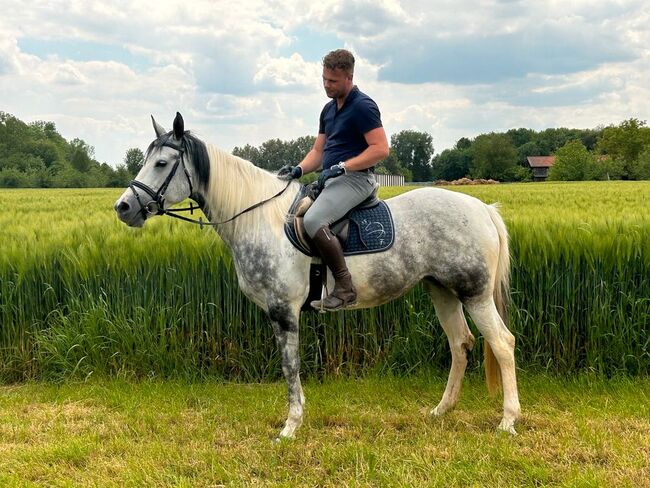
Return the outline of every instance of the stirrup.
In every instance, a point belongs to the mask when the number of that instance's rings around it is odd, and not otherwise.
[[[353,300],[347,302],[334,294],[334,290],[331,294],[327,294],[327,287],[323,285],[323,292],[320,300],[315,300],[310,303],[310,305],[321,313],[330,312],[341,310],[357,305],[356,289],[355,292],[355,296]],[[329,299],[336,299],[340,303],[335,306],[329,307],[325,307],[325,301]]]

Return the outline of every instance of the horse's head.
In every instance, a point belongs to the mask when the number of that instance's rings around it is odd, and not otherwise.
[[[154,129],[157,137],[148,148],[143,166],[136,177],[114,205],[118,218],[130,226],[141,227],[149,216],[163,214],[167,208],[190,197],[196,199],[202,186],[207,183],[209,167],[206,147],[201,141],[184,130],[184,120],[178,111],[173,123],[173,131],[168,132],[152,118]]]

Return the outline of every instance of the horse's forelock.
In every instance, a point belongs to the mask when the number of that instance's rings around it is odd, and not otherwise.
[[[206,146],[202,141],[188,131],[185,131],[182,140],[181,145],[185,147],[197,175],[200,185],[207,187],[209,182],[210,170],[210,162]],[[154,140],[149,146],[145,154],[145,161],[152,151],[163,147],[175,137],[172,130]]]

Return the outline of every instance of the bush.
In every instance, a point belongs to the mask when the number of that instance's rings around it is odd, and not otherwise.
[[[557,151],[555,164],[551,168],[549,174],[549,180],[579,181],[595,179],[599,172],[597,167],[595,158],[585,147],[580,140],[574,140],[567,143]]]
[[[27,187],[29,179],[28,179],[27,175],[16,168],[7,168],[0,171],[0,187],[10,188],[14,188]]]

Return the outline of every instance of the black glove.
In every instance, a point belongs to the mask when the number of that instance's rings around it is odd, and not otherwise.
[[[278,171],[277,176],[279,179],[287,181],[294,179],[300,178],[303,174],[301,166],[295,166],[285,165]]]
[[[320,175],[318,179],[318,188],[322,190],[324,187],[326,181],[331,178],[337,177],[345,173],[345,169],[339,165],[335,165],[327,169],[323,170]]]

